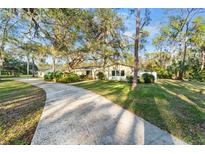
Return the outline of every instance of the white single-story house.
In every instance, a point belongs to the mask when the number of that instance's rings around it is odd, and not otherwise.
[[[107,80],[112,80],[125,81],[128,79],[125,77],[133,75],[131,76],[133,76],[134,72],[134,68],[133,66],[129,66],[124,64],[115,63],[115,64],[110,65],[104,68],[104,71],[102,67],[98,66],[90,66],[80,67],[74,70],[77,75],[88,75],[92,76],[93,79],[97,79],[97,74],[98,72],[102,72]],[[139,78],[141,76],[145,73],[152,74],[154,77],[156,82],[157,78],[157,73],[155,72],[145,72],[139,71],[138,74]]]

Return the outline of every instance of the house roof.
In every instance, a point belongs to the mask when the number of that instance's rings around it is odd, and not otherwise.
[[[129,67],[133,68],[134,66],[129,65],[116,62],[112,64],[107,66],[107,67],[115,65],[120,65]]]
[[[76,68],[77,69],[91,69],[100,68],[102,66],[84,66]]]
[[[76,68],[77,69],[91,69],[100,68],[104,66],[84,66]],[[129,67],[133,68],[135,66],[129,66],[131,65],[122,64],[117,62],[112,64],[111,64],[105,67],[108,67],[116,65],[120,65]]]

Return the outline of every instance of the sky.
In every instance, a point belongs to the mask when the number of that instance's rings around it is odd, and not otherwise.
[[[147,41],[148,41],[146,45],[145,46],[146,51],[145,52],[152,52],[156,51],[154,46],[152,44],[152,40],[159,32],[161,26],[166,23],[168,19],[168,15],[172,15],[176,13],[176,10],[174,9],[167,9],[153,8],[148,10],[152,11],[151,12],[150,17],[151,17],[151,21],[149,25],[145,27],[145,31],[146,30],[150,33],[148,37],[147,36]],[[135,34],[135,18],[134,16],[130,16],[129,11],[131,9],[119,9],[118,12],[123,16],[124,20],[125,27],[128,28],[125,30],[125,34],[127,35],[130,35]],[[143,13],[144,9],[141,9],[142,13],[141,14],[143,17]],[[205,13],[201,14],[205,19]],[[142,51],[141,50],[141,54],[145,53]]]
[[[152,40],[159,32],[161,26],[166,23],[168,19],[168,15],[172,15],[176,13],[176,10],[174,9],[164,9],[156,8],[152,8],[148,10],[152,11],[151,12],[150,17],[151,17],[151,21],[149,25],[145,27],[145,31],[146,29],[149,33],[149,35],[147,38],[147,42],[145,45],[145,51],[140,51],[140,56],[147,52],[152,52],[156,51],[155,47],[152,44]],[[134,35],[135,33],[135,17],[134,15],[130,15],[130,10],[132,9],[119,9],[115,10],[119,13],[119,15],[123,17],[124,24],[126,29],[125,30],[124,34],[130,36]],[[146,9],[141,9],[141,14],[143,18],[143,11]],[[47,62],[51,63],[51,60],[52,59],[48,58]],[[201,14],[205,19],[205,13]]]

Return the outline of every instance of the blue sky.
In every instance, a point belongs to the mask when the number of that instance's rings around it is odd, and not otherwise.
[[[145,48],[146,48],[146,52],[151,52],[155,50],[154,46],[152,44],[152,39],[156,36],[159,31],[161,25],[167,21],[167,13],[166,15],[167,10],[165,9],[150,9],[151,13],[150,15],[151,19],[151,21],[149,25],[144,28],[148,31],[149,31],[150,35],[147,38],[148,41]],[[125,33],[127,35],[131,35],[135,33],[135,18],[134,16],[129,14],[129,10],[131,9],[121,9],[117,12],[122,15],[124,19],[124,23],[126,28]],[[143,16],[143,13],[144,9],[142,9],[142,11],[141,15]]]
[[[149,31],[150,34],[147,39],[148,41],[146,45],[145,46],[146,50],[145,52],[151,52],[155,51],[155,47],[152,44],[152,40],[158,33],[161,26],[166,23],[168,19],[168,15],[172,15],[176,13],[176,10],[174,9],[167,9],[153,8],[148,10],[152,11],[151,12],[150,17],[151,17],[151,21],[149,25],[145,27],[145,30]],[[130,15],[129,12],[130,9],[118,9],[120,10],[116,10],[124,17],[124,23],[127,29],[126,29],[125,33],[129,35],[131,35],[135,33],[135,17]],[[141,9],[141,14],[143,17],[143,11],[146,9]],[[205,13],[199,15],[203,16],[205,19]],[[145,53],[142,51],[141,50],[141,54]]]
[[[148,31],[149,31],[150,35],[147,37],[147,41],[148,41],[146,45],[145,46],[146,51],[140,51],[140,55],[142,55],[146,52],[152,52],[156,51],[154,46],[152,44],[152,40],[158,33],[160,29],[160,25],[161,26],[166,23],[168,19],[168,15],[174,14],[176,13],[175,9],[167,9],[153,8],[148,10],[152,11],[151,12],[150,17],[151,17],[151,21],[149,25],[144,28]],[[126,29],[124,33],[127,35],[131,35],[135,34],[135,17],[134,15],[130,15],[130,9],[117,9],[117,11],[122,17],[123,15],[124,22]],[[141,14],[143,17],[143,11],[146,9],[141,9]],[[200,14],[205,18],[205,13],[204,14]],[[48,61],[50,62],[50,58],[47,59],[49,59]]]

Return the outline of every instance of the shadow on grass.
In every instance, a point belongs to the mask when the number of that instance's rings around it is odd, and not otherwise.
[[[205,144],[205,129],[201,125],[205,120],[205,116],[204,103],[205,97],[204,95],[189,89],[182,83],[176,83],[168,81],[162,83],[150,84],[139,84],[137,89],[130,91],[128,83],[120,83],[105,81],[99,81],[95,83],[87,83],[81,86],[108,98],[117,104],[121,105],[124,108],[129,110],[133,112],[137,115],[141,117],[155,125],[190,143],[195,144]],[[144,135],[146,136],[146,130]]]
[[[0,132],[1,130],[0,137],[0,144],[30,144],[33,135],[37,124],[39,119],[35,117],[40,117],[44,104],[46,96],[45,97],[45,92],[41,89],[34,86],[29,85],[29,84],[18,82],[10,80],[2,80],[0,83],[0,87],[2,88],[4,93],[0,95]],[[9,89],[11,88],[12,90]],[[22,143],[21,141],[22,138]]]

